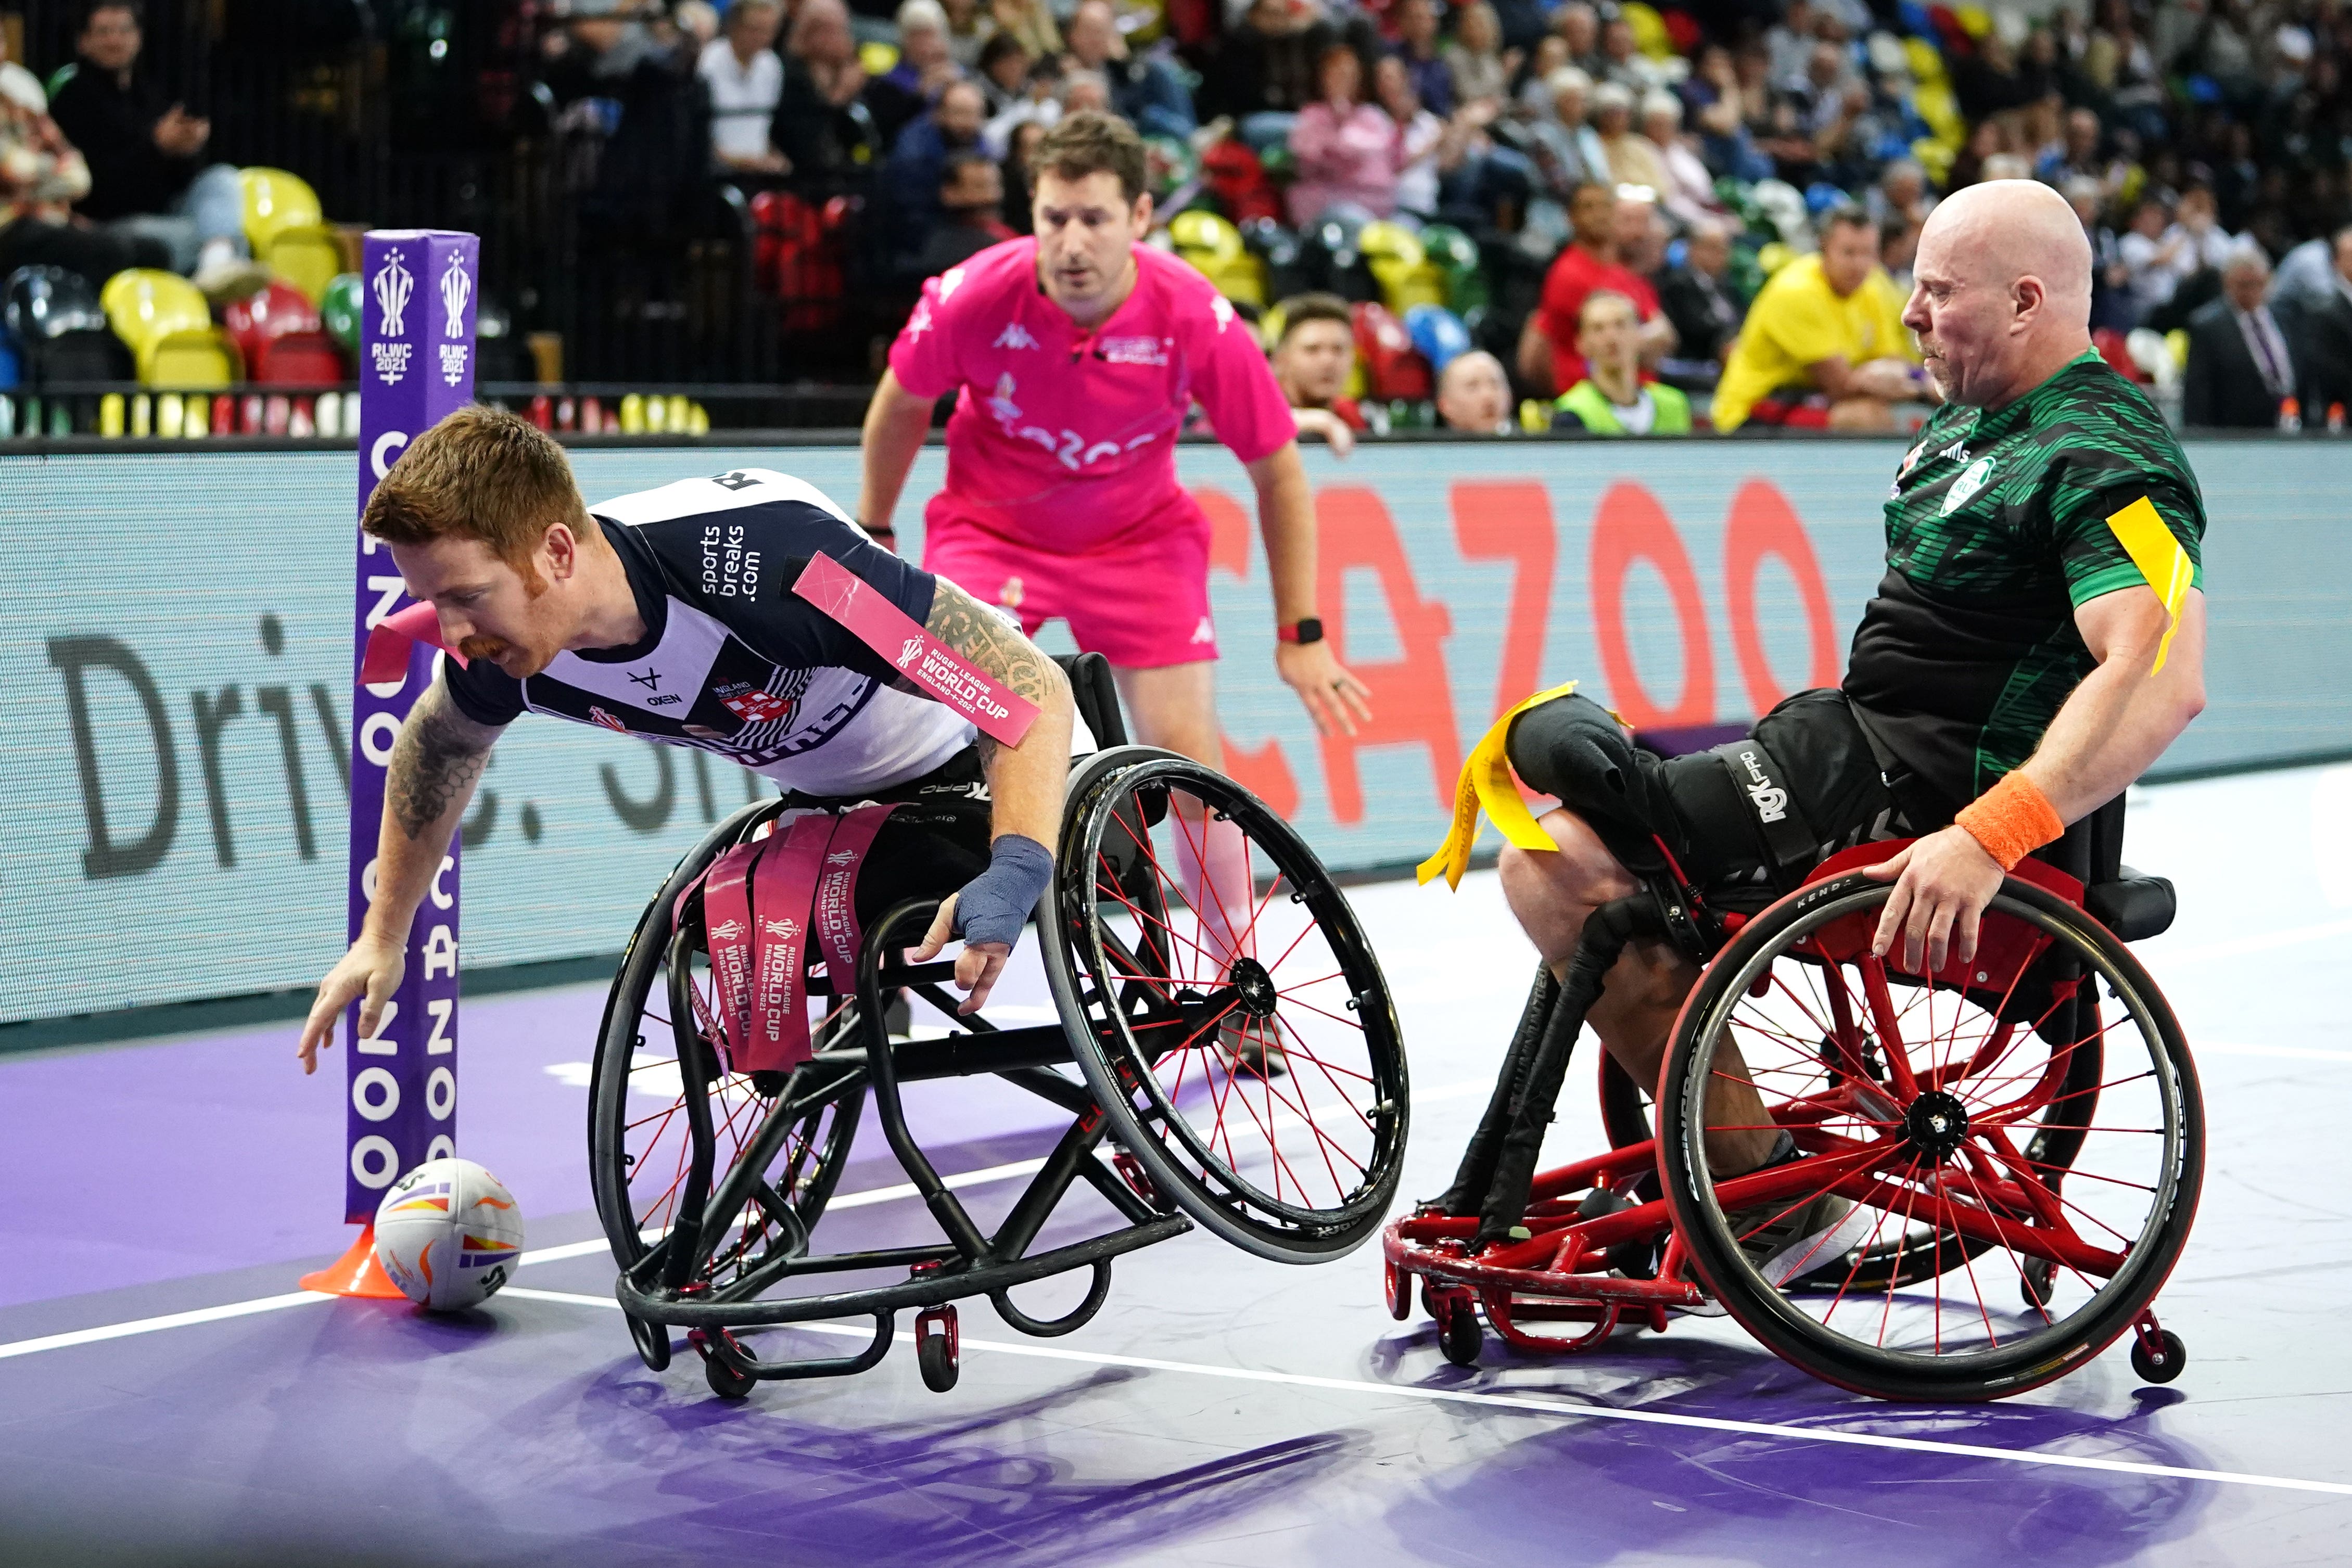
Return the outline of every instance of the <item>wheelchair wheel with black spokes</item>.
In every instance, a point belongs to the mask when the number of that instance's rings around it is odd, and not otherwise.
[[[2068,901],[2013,875],[1986,912],[1974,960],[1921,977],[1869,951],[1890,886],[1851,873],[1798,891],[1743,926],[1700,977],[1675,1026],[1660,1084],[1661,1166],[1675,1221],[1704,1283],[1731,1314],[1780,1356],[1838,1385],[1890,1399],[1975,1400],[2009,1396],[2065,1375],[2124,1334],[2164,1282],[2187,1238],[2201,1183],[2204,1131],[2198,1082],[2176,1019],[2141,966],[2119,941]],[[1757,1139],[1786,1131],[1802,1156],[1751,1171]]]
[[[1129,765],[1110,753],[1073,783],[1043,956],[1075,1055],[1118,1142],[1137,1156],[1158,1186],[1204,1228],[1258,1255],[1287,1263],[1325,1260],[1350,1250],[1376,1233],[1396,1190],[1408,1125],[1408,1085],[1400,1033],[1381,970],[1349,907],[1305,842],[1264,803],[1224,776],[1181,757],[1146,753]]]
[[[692,1256],[671,1285],[718,1296],[754,1294],[802,1252],[846,1164],[863,1103],[865,1072],[825,1066],[821,1048],[847,1027],[852,1004],[838,1008],[816,1031],[819,1060],[789,1075],[731,1071],[715,1025],[718,1006],[698,897],[688,901],[683,929],[672,930],[676,894],[730,844],[757,831],[769,801],[739,814],[697,846],[642,917],[614,982],[593,1067],[590,1119],[591,1188],[617,1262],[650,1287],[672,1275],[670,1260],[648,1261],[648,1254],[669,1246],[701,1152],[707,1151],[709,1193],[736,1193],[736,1201],[709,1207],[700,1218]],[[650,1364],[661,1358],[640,1334],[639,1350]]]

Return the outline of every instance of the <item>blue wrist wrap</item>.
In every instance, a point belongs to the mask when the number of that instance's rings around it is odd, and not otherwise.
[[[1052,877],[1052,852],[1032,839],[1010,833],[993,840],[990,866],[962,889],[958,896],[954,935],[969,943],[1000,943],[1009,947],[1016,945],[1023,928]]]

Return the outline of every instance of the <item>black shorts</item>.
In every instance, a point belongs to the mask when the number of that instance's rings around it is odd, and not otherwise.
[[[1654,833],[1688,880],[1720,907],[1755,909],[1797,885],[1820,860],[1860,842],[1909,836],[1941,823],[1912,823],[1892,793],[1870,743],[1840,690],[1817,688],[1788,697],[1753,727],[1754,747],[1737,744],[1667,758],[1624,742],[1596,704],[1572,695],[1530,709],[1514,721],[1506,744],[1512,766],[1532,788],[1555,796],[1593,825],[1619,859],[1637,873],[1656,868],[1657,852],[1639,840]],[[1597,789],[1590,776],[1602,756],[1601,770],[1614,773]]]
[[[940,899],[959,890],[983,871],[990,862],[992,833],[991,802],[977,748],[970,747],[923,777],[858,799],[898,805],[877,832],[859,871],[854,903],[860,925],[867,929],[892,906],[908,899]],[[856,802],[787,795],[788,808],[821,807],[836,810]]]

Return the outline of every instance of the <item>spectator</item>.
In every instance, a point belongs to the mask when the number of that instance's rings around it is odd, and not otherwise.
[[[971,82],[957,81],[947,86],[937,104],[906,127],[890,153],[879,193],[888,214],[891,259],[905,281],[916,281],[933,275],[917,267],[927,252],[929,234],[941,219],[938,197],[947,162],[956,153],[980,151],[985,103],[982,91]]]
[[[1670,237],[1669,227],[1657,205],[1654,193],[1644,186],[1621,184],[1617,189],[1617,201],[1613,219],[1613,235],[1618,264],[1654,290],[1656,280],[1664,273],[1665,251]]]
[[[924,278],[936,277],[992,246],[1017,236],[1002,217],[1004,187],[1000,166],[980,151],[967,149],[950,153],[943,166],[937,197],[939,218],[927,237],[915,271]]]
[[[1549,80],[1554,73],[1572,66],[1567,43],[1555,32],[1547,32],[1537,43],[1533,55],[1523,64],[1515,79],[1507,113],[1516,120],[1533,120],[1549,117],[1552,109]]]
[[[992,119],[1013,107],[1028,96],[1034,60],[1018,38],[1007,32],[992,33],[979,51],[972,79],[983,93]]]
[[[551,37],[544,84],[571,123],[601,137],[590,187],[580,195],[577,218],[590,231],[612,236],[606,248],[616,260],[638,259],[661,265],[705,214],[712,158],[708,95],[696,75],[700,52],[672,30],[663,35],[630,16],[626,0],[590,0],[573,8],[567,30]]]
[[[836,182],[864,180],[888,146],[875,108],[868,101],[869,81],[859,60],[844,0],[802,0],[789,33],[783,93],[773,130],[774,142],[798,176]]]
[[[1802,88],[1814,50],[1813,14],[1810,0],[1789,0],[1780,22],[1767,29],[1762,41],[1769,69],[1768,82],[1773,89],[1794,91]]]
[[[1723,210],[1715,194],[1714,179],[1704,162],[1681,134],[1682,101],[1671,92],[1653,89],[1641,102],[1642,136],[1654,147],[1665,178],[1657,188],[1660,204],[1667,213],[1685,225],[1719,214]]]
[[[1901,218],[1892,218],[1876,225],[1880,263],[1897,296],[1907,298],[1915,285],[1915,269],[1917,248],[1922,231],[1921,226]]]
[[[1574,238],[1555,260],[1547,275],[1538,308],[1528,315],[1517,350],[1521,381],[1549,396],[1562,383],[1572,384],[1585,373],[1576,342],[1583,299],[1593,288],[1610,288],[1635,301],[1644,323],[1644,351],[1662,353],[1672,344],[1672,328],[1660,317],[1656,295],[1649,283],[1619,264],[1617,251],[1617,195],[1612,186],[1593,183],[1577,188],[1569,205]]]
[[[1317,94],[1317,63],[1323,50],[1339,38],[1338,31],[1321,16],[1317,0],[1255,0],[1237,27],[1230,33],[1204,89],[1215,111],[1234,118],[1243,141],[1257,152],[1286,143],[1297,112]]]
[[[1591,97],[1592,124],[1605,154],[1612,178],[1622,185],[1638,186],[1654,193],[1664,190],[1668,174],[1655,144],[1632,130],[1633,94],[1620,83],[1605,81],[1595,87]]]
[[[1063,114],[1069,84],[1055,59],[1042,59],[1032,65],[1024,95],[992,116],[983,131],[983,142],[993,153],[1007,151],[1020,127],[1034,124],[1041,131],[1050,130]],[[1108,82],[1102,84],[1101,97],[1108,101]]]
[[[1081,0],[1069,20],[1067,44],[1069,56],[1083,68],[1102,74],[1110,83],[1111,110],[1145,134],[1189,138],[1197,126],[1191,93],[1165,59],[1131,55],[1118,27],[1115,15],[1108,0]]]
[[[1396,210],[1397,188],[1402,171],[1402,131],[1388,114],[1361,98],[1362,68],[1352,46],[1336,41],[1327,46],[1318,62],[1320,96],[1299,112],[1289,140],[1297,174],[1287,194],[1292,223],[1303,228],[1329,214],[1363,219],[1388,217]]]
[[[2118,255],[2124,274],[2123,283],[2134,323],[2143,321],[2171,300],[2181,280],[2196,270],[2195,258],[2186,235],[2169,226],[2169,210],[2163,200],[2152,195],[2141,201],[2135,211],[2129,230],[2118,238]]]
[[[1455,355],[1439,374],[1434,405],[1443,427],[1453,431],[1486,434],[1506,434],[1512,431],[1509,382],[1499,361],[1488,352],[1474,350]]]
[[[1595,289],[1585,298],[1580,311],[1578,346],[1588,368],[1586,375],[1556,401],[1554,428],[1580,429],[1594,435],[1686,435],[1692,431],[1691,409],[1684,392],[1663,383],[1644,384],[1641,378],[1642,327],[1635,301],[1612,289]]]
[[[688,49],[698,58],[702,50],[719,38],[722,26],[719,12],[708,0],[679,0],[672,11],[671,20]]]
[[[1601,69],[1594,74],[1600,79],[1622,85],[1638,100],[1643,94],[1667,85],[1667,78],[1655,63],[1639,52],[1632,22],[1621,13],[1604,22],[1601,37]]]
[[[1659,286],[1660,307],[1676,332],[1678,357],[1702,367],[1717,367],[1738,331],[1745,310],[1727,279],[1731,252],[1729,226],[1721,220],[1706,219],[1691,226],[1683,265],[1670,271]]]
[[[2311,394],[2306,406],[2316,416],[2333,404],[2352,405],[2352,225],[2338,229],[2329,243],[2332,258],[2329,287],[2325,296],[2305,298],[2298,308],[2299,337],[2305,346],[2304,381]],[[2277,317],[2276,294],[2273,309]]]
[[[1367,423],[1354,400],[1343,394],[1354,365],[1353,322],[1346,302],[1330,293],[1309,293],[1282,302],[1282,331],[1271,358],[1276,378],[1297,419],[1300,435],[1320,435],[1338,455],[1346,455]]]
[[[1511,67],[1503,54],[1501,31],[1494,7],[1485,0],[1473,0],[1460,11],[1454,42],[1443,52],[1451,77],[1455,102],[1465,105],[1490,99],[1499,103],[1506,98]]]
[[[1031,161],[1034,149],[1046,132],[1046,126],[1033,120],[1013,128],[1007,149],[1000,163],[1005,197],[1003,217],[1008,225],[1021,235],[1033,231],[1032,212],[1034,187]]]
[[[784,64],[773,48],[782,25],[782,10],[777,0],[734,0],[725,17],[723,35],[701,48],[697,69],[710,97],[713,153],[728,168],[749,172],[788,173],[791,169],[772,141],[772,125],[783,91]]]
[[[1535,162],[1546,189],[1565,201],[1585,183],[1613,183],[1605,149],[1587,119],[1587,104],[1592,83],[1582,69],[1570,66],[1553,72],[1546,80],[1550,92],[1551,114],[1528,127],[1535,148]]]
[[[2117,235],[2104,220],[2105,204],[2103,185],[2096,178],[2077,175],[2066,180],[2061,189],[2083,227],[2093,255],[2090,326],[2095,331],[2105,329],[2126,333],[2137,324],[2128,287],[2129,270],[2124,262]]]
[[[1064,41],[1046,0],[990,0],[989,14],[994,31],[1013,35],[1033,59],[1042,59],[1061,54]]]
[[[1825,214],[1819,253],[1795,258],[1774,274],[1755,299],[1729,354],[1714,401],[1713,423],[1718,431],[1736,431],[1764,399],[1803,399],[1801,423],[1840,429],[1892,429],[1894,403],[1922,397],[1916,344],[1901,319],[1904,303],[1879,265],[1877,229],[1859,208],[1840,207]]]
[[[1399,172],[1394,196],[1395,211],[1426,221],[1435,218],[1439,208],[1442,174],[1462,163],[1469,128],[1450,126],[1423,106],[1415,93],[1409,68],[1399,55],[1381,56],[1374,68],[1375,99],[1395,127]]]
[[[978,70],[982,54],[987,43],[999,33],[992,20],[983,15],[978,0],[942,0],[942,7],[947,19],[946,40],[950,57],[967,72]]]
[[[1398,0],[1392,11],[1397,35],[1396,55],[1407,69],[1419,101],[1424,109],[1442,119],[1452,116],[1456,101],[1450,67],[1442,53],[1439,42],[1439,21],[1435,0]]]
[[[269,274],[248,259],[240,172],[230,165],[202,161],[211,128],[209,120],[192,116],[140,68],[142,11],[137,4],[100,2],[88,8],[78,42],[78,58],[58,87],[48,110],[63,142],[79,151],[88,168],[89,190],[75,205],[81,217],[103,224],[120,239],[160,241],[172,263],[215,302],[251,293],[267,284]]]
[[[2198,310],[2188,322],[2189,350],[2183,380],[2182,423],[2189,427],[2273,428],[2279,423],[2282,400],[2294,395],[2299,384],[2296,361],[2264,298],[2270,277],[2269,261],[2258,246],[2246,242],[2231,252],[2221,268],[2222,296]]]
[[[1569,47],[1570,54],[1569,64],[1583,71],[1591,78],[1602,68],[1603,61],[1600,50],[1601,21],[1595,7],[1586,0],[1569,0],[1554,13],[1552,27]]]
[[[88,193],[90,178],[86,162],[47,115],[46,96],[37,78],[5,57],[5,34],[0,34],[0,279],[22,266],[50,265],[81,276],[96,288],[115,272],[130,267],[166,267],[171,257],[161,241],[128,236],[72,221],[71,204]]]
[[[2108,168],[2099,155],[2104,132],[2096,112],[2087,108],[2075,108],[2065,115],[2063,141],[2057,149],[2045,152],[2037,162],[2036,178],[2063,189],[2069,178],[2088,178],[2100,183],[2105,194]]]
[[[1928,191],[1925,169],[1916,161],[1906,158],[1888,161],[1865,196],[1865,209],[1874,222],[1883,225],[1895,219],[1916,226],[1923,225],[1937,201]]]
[[[898,63],[879,79],[909,99],[926,105],[936,103],[947,85],[961,78],[963,73],[950,50],[948,16],[939,0],[902,0],[896,16],[899,52]]]

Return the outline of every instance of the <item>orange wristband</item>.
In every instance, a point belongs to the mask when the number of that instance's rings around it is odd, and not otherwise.
[[[2006,872],[2031,852],[2063,836],[2066,825],[2038,787],[2021,771],[2011,771],[1981,797],[1958,812],[1954,821],[1977,840]]]

